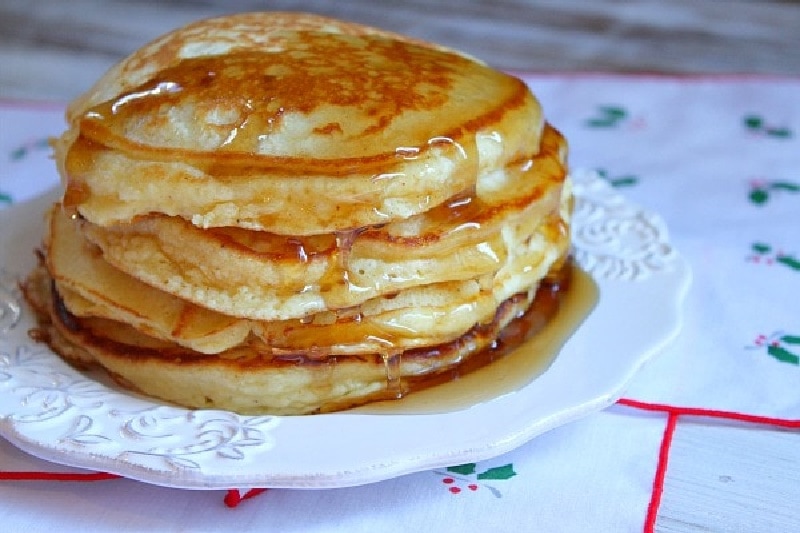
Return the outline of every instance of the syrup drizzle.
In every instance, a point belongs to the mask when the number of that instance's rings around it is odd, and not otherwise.
[[[353,413],[408,414],[420,414],[439,413],[463,409],[521,389],[532,382],[545,371],[555,359],[564,344],[591,312],[599,298],[598,288],[589,275],[574,265],[567,265],[568,279],[541,287],[528,311],[507,326],[491,346],[471,356],[456,368],[435,375],[406,378],[403,384],[404,395],[399,401],[391,396],[389,401],[379,401],[351,409]]]
[[[403,349],[386,349],[381,354],[386,376],[386,398],[397,400],[403,398],[408,391],[407,383],[401,378],[401,366]]]
[[[481,125],[497,122],[509,109],[521,107],[529,94],[520,81],[503,77],[497,98],[483,98],[492,105],[466,110],[473,115],[465,123],[457,112],[443,115],[457,117],[453,125],[446,125],[438,135],[429,131],[409,133],[401,127],[404,137],[397,141],[402,145],[391,154],[372,154],[370,159],[351,154],[344,165],[341,158],[301,159],[274,152],[254,161],[253,154],[259,151],[259,141],[282,123],[286,110],[309,113],[322,102],[370,110],[360,124],[367,144],[372,144],[369,135],[387,131],[405,114],[442,107],[449,101],[448,94],[465,69],[484,70],[469,61],[410,45],[364,37],[370,46],[362,47],[355,38],[307,35],[303,45],[317,53],[301,51],[271,56],[273,63],[265,62],[264,54],[242,53],[216,58],[197,58],[185,60],[138,88],[89,110],[81,120],[81,137],[70,151],[67,163],[68,185],[64,205],[71,210],[87,200],[87,186],[81,177],[92,166],[93,156],[99,150],[115,149],[150,160],[172,159],[176,156],[216,177],[255,175],[267,168],[293,169],[297,172],[326,173],[337,167],[343,175],[368,167],[382,170],[381,179],[402,178],[402,174],[393,172],[395,160],[415,159],[428,150],[456,152],[462,174],[475,175],[479,161],[475,140],[465,133],[478,130]],[[220,124],[223,140],[214,150],[198,151],[196,146],[178,143],[166,150],[148,144],[149,139],[127,138],[124,133],[131,117],[149,117],[157,124],[163,107],[179,108],[190,101],[206,102],[227,101],[237,120]],[[335,249],[322,279],[318,283],[328,309],[346,308],[348,294],[367,290],[351,280],[350,259],[354,241],[365,228],[335,232]],[[411,385],[400,377],[403,353],[390,332],[354,328],[354,336],[361,335],[382,345],[381,354],[390,397],[401,398]],[[484,208],[472,189],[447,204],[440,224],[454,225],[450,233],[481,229],[481,224],[472,219]],[[353,57],[368,65],[379,58],[383,76],[369,75],[368,69],[348,68],[350,80],[359,80],[358,87],[344,86],[332,91],[330,86],[344,82],[329,72],[341,70],[339,60],[352,67]],[[307,350],[312,360],[325,358],[329,339],[311,339]],[[500,253],[492,240],[481,240],[480,251],[498,263]],[[314,130],[335,140],[343,125],[331,122]],[[309,254],[302,241],[288,243],[301,262],[308,262]],[[335,322],[345,316],[360,325],[360,315],[348,316],[344,309],[333,314]],[[299,320],[303,325],[315,325],[316,315]],[[365,107],[365,94],[378,96],[369,98]],[[415,64],[413,71],[404,67]]]
[[[367,228],[358,228],[335,232],[335,250],[330,260],[326,271],[318,283],[328,309],[336,309],[347,307],[352,294],[369,290],[368,288],[362,287],[351,281],[351,275],[349,266],[352,249],[358,235],[364,232]]]

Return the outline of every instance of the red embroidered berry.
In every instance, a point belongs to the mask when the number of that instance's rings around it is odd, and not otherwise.
[[[449,488],[449,491],[453,494],[457,494],[461,492],[461,491],[460,487],[456,486],[453,486]]]
[[[475,491],[478,490],[478,485],[476,484],[469,484],[468,487],[471,491]]]
[[[630,125],[631,129],[635,130],[639,130],[644,129],[647,127],[647,123],[645,119],[642,117],[636,117],[631,120]]]
[[[446,484],[451,484],[455,482],[454,478],[448,477],[442,479],[442,482]]]

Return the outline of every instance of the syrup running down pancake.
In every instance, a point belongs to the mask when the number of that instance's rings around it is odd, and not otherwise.
[[[40,317],[40,332],[58,354],[75,363],[101,366],[125,386],[187,407],[228,409],[243,413],[304,414],[336,410],[406,393],[407,381],[452,370],[491,344],[528,309],[540,288],[562,277],[569,252],[572,197],[567,171],[565,138],[544,120],[539,102],[521,81],[457,52],[380,30],[311,15],[282,13],[248,13],[197,22],[154,41],[118,64],[67,109],[68,130],[55,142],[56,160],[65,186],[63,199],[49,211],[40,264],[25,283],[25,293]]]

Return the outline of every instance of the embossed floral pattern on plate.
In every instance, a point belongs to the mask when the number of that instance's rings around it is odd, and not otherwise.
[[[690,279],[688,268],[670,244],[665,226],[658,216],[631,205],[592,172],[575,172],[574,250],[578,262],[600,285],[602,297],[595,311],[569,341],[551,367],[528,386],[512,394],[459,411],[427,415],[367,415],[349,412],[303,417],[243,416],[224,411],[189,410],[162,404],[120,389],[100,374],[78,372],[26,335],[34,320],[22,302],[15,282],[26,274],[21,266],[10,270],[6,258],[27,254],[38,245],[41,206],[16,206],[0,211],[0,296],[0,434],[24,450],[54,462],[113,473],[159,485],[202,489],[256,486],[319,488],[347,486],[378,481],[411,472],[482,460],[513,449],[542,432],[606,406],[617,398],[638,367],[678,331],[681,300]],[[578,371],[592,377],[581,390],[565,390],[562,384]],[[30,241],[7,238],[6,228],[27,227]],[[642,335],[608,335],[616,327],[638,327]],[[602,362],[589,353],[605,347],[611,356]],[[642,293],[635,313],[628,305]],[[630,289],[618,295],[620,283]]]
[[[576,198],[574,213],[574,223],[573,240],[575,257],[581,267],[597,278],[635,281],[644,279],[671,266],[676,254],[669,242],[666,227],[660,217],[629,204],[625,199],[603,180],[598,179],[595,173],[587,171],[578,171],[573,173],[574,190]]]

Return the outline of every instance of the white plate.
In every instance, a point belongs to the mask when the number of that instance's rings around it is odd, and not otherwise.
[[[670,244],[662,219],[630,204],[593,173],[577,171],[574,175],[576,198],[574,245],[577,262],[596,280],[600,290],[599,304],[544,373],[522,389],[459,411],[433,414],[366,414],[353,412],[301,417],[241,416],[225,411],[198,411],[166,406],[134,395],[72,369],[41,344],[31,342],[26,333],[34,323],[15,285],[33,265],[33,250],[39,243],[42,232],[41,213],[53,194],[0,212],[0,434],[28,453],[58,463],[113,473],[154,484],[191,489],[217,489],[257,487],[327,488],[370,483],[421,470],[484,460],[514,449],[543,432],[614,403],[640,366],[675,335],[680,327],[681,304],[690,280],[689,268]]]

